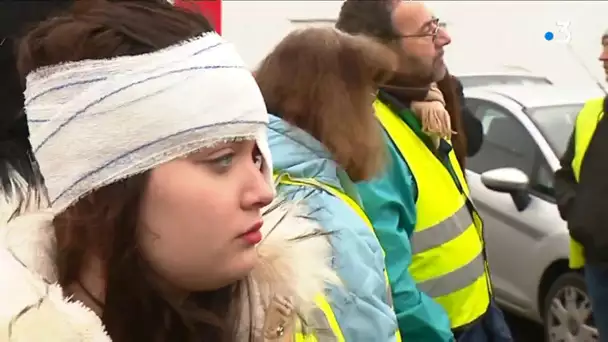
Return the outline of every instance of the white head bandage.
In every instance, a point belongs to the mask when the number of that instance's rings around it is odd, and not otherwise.
[[[265,161],[265,171],[271,183],[271,162],[266,137],[267,113],[262,96],[253,77],[233,47],[214,32],[171,47],[148,54],[101,60],[89,60],[42,68],[28,75],[25,96],[25,106],[29,122],[32,146],[44,177],[52,207],[60,212],[83,196],[100,187],[148,170],[160,164],[221,142],[237,139],[255,139]]]

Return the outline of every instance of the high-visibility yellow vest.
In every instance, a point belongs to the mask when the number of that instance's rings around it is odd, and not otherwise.
[[[307,331],[305,327],[299,321],[296,327],[295,342],[345,342],[345,340],[335,316],[328,302],[322,294],[320,294],[314,299],[317,307],[313,313],[313,322],[308,322],[310,326],[314,327],[314,331]]]
[[[375,237],[375,233],[371,222],[361,207],[349,196],[340,190],[327,184],[320,182],[313,178],[293,178],[286,174],[275,175],[275,182],[281,184],[304,186],[313,187],[324,191],[342,200],[358,214],[367,225]],[[322,341],[345,341],[332,309],[326,299],[321,295],[316,298],[316,303],[319,308],[327,318],[325,321],[326,326],[334,333],[335,339],[322,338]],[[306,334],[299,331],[296,335],[296,342],[310,342],[317,341],[316,337],[313,333]],[[391,291],[388,275],[385,270],[385,279],[387,286],[388,300],[392,306]],[[401,342],[400,332],[397,330],[395,336],[397,342]]]
[[[587,149],[595,132],[598,122],[603,116],[603,104],[604,98],[601,98],[588,101],[578,115],[576,121],[575,126],[574,157],[571,164],[576,182],[579,182],[581,166],[583,162]],[[585,261],[582,245],[571,238],[570,241],[570,253],[569,264],[570,268],[576,269],[583,268]]]
[[[469,197],[468,187],[453,150],[449,154],[449,160],[460,184],[460,190],[448,170],[437,157],[405,122],[387,106],[378,100],[374,104],[377,117],[407,163],[417,184],[418,194],[416,202],[417,219],[411,239],[412,251],[412,263],[409,270],[419,289],[431,297],[445,309],[450,319],[452,330],[474,321],[486,312],[490,304],[491,292],[489,277],[484,253],[483,224],[476,210],[468,208],[474,206]]]

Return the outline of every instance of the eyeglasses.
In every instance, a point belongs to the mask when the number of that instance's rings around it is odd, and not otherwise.
[[[426,33],[410,34],[396,35],[396,38],[415,38],[432,37],[432,40],[435,41],[438,35],[440,29],[444,29],[446,25],[445,24],[445,23],[440,22],[439,18],[433,18],[432,20],[423,25],[423,27],[431,25],[433,31]]]

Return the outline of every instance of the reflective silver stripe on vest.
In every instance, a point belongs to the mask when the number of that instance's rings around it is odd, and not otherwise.
[[[450,294],[458,290],[465,288],[475,282],[479,277],[484,275],[485,269],[483,253],[479,253],[471,262],[462,267],[442,276],[424,281],[417,284],[419,290],[434,298]]]
[[[393,304],[392,289],[389,283],[386,284],[387,298],[387,302],[392,309],[394,307]]]
[[[317,337],[317,341],[337,342],[338,340],[334,334],[328,321],[323,311],[319,308],[315,308],[312,313],[310,319],[311,317],[312,322],[307,322],[303,324],[302,331],[305,335],[312,334]]]
[[[465,204],[459,209],[452,216],[437,224],[421,231],[414,232],[411,239],[412,251],[413,254],[419,254],[444,244],[454,239],[463,233],[473,222],[471,214]]]

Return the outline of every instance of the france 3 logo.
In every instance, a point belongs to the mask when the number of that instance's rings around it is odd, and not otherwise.
[[[548,31],[544,34],[545,41],[553,41],[559,43],[570,43],[571,38],[570,27],[570,21],[558,21],[555,25],[555,29]]]

